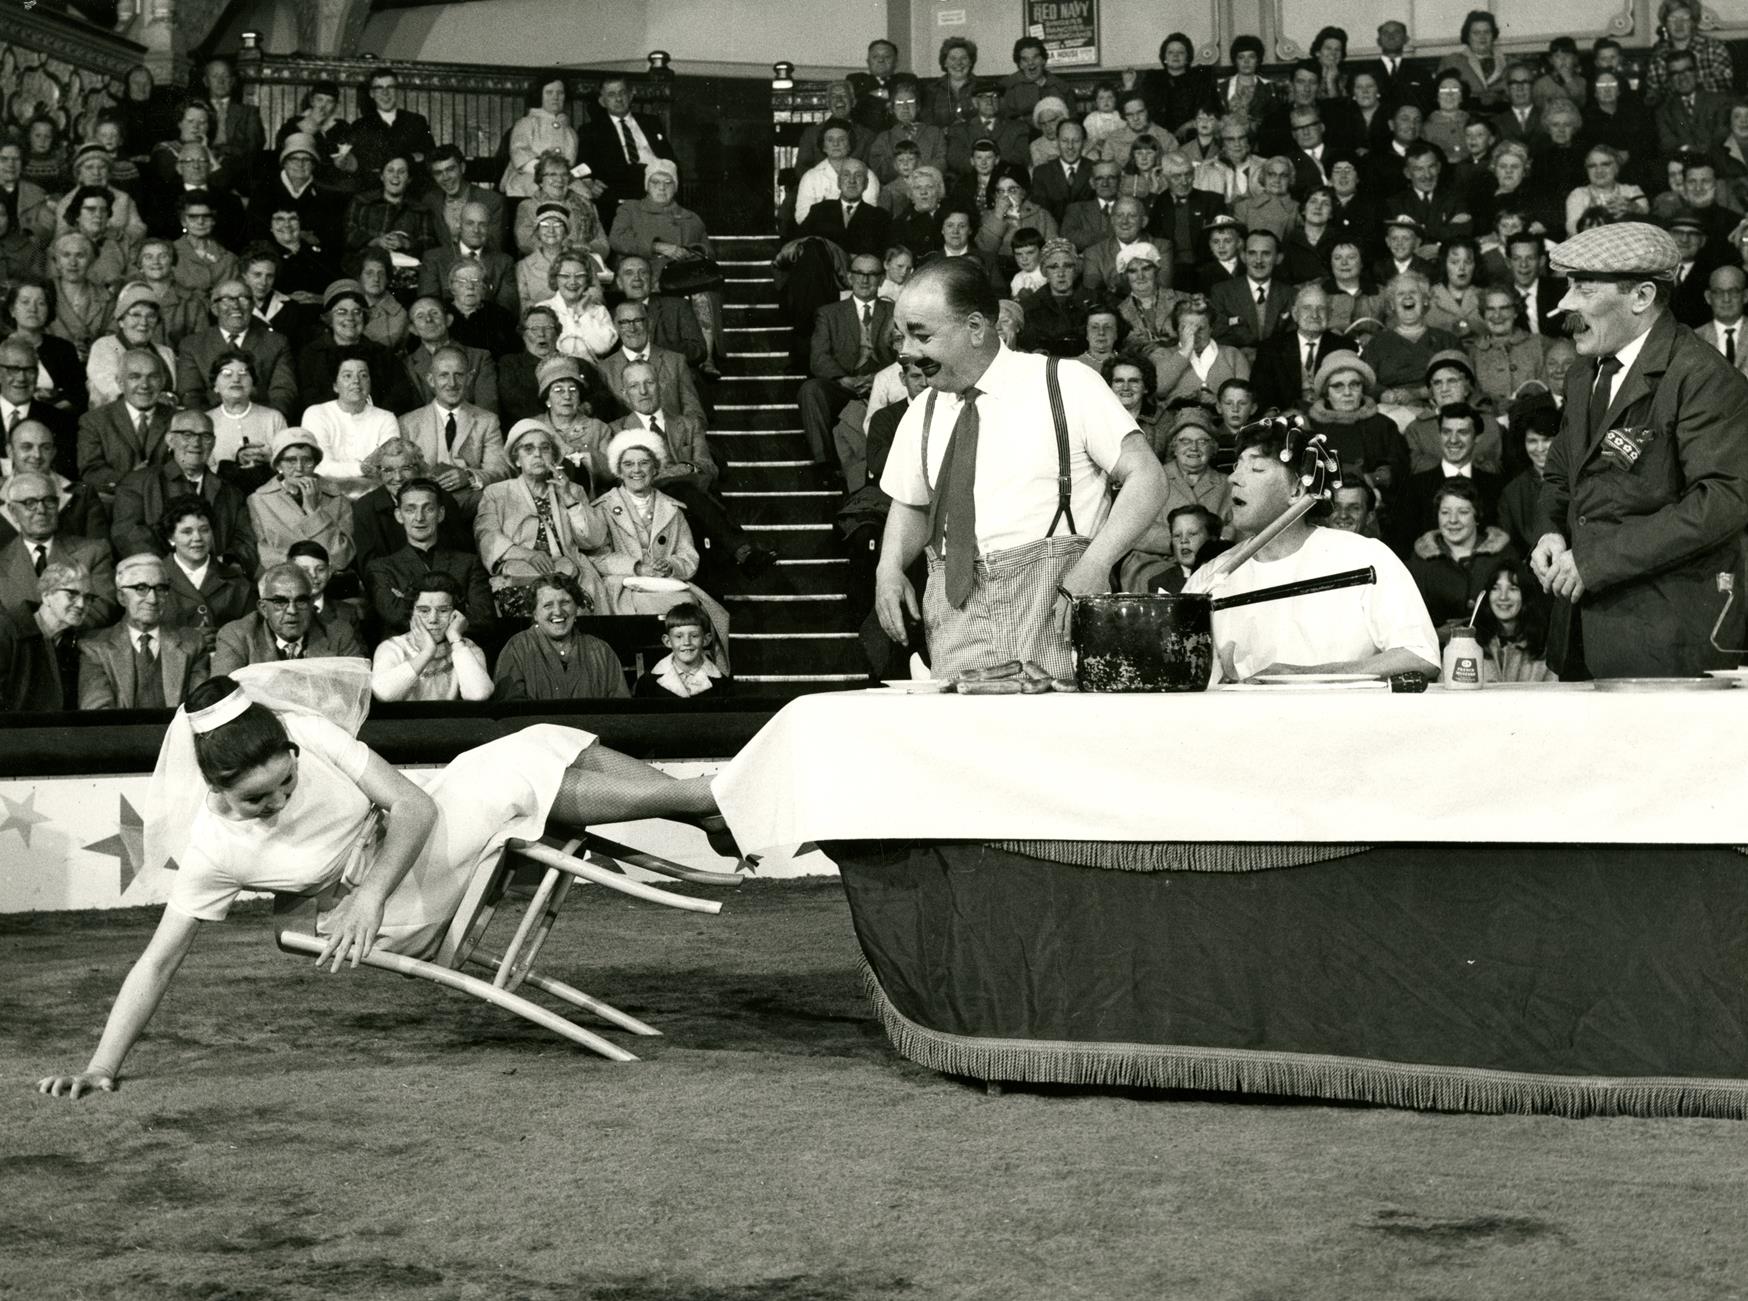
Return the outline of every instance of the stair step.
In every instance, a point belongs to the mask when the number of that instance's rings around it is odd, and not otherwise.
[[[843,546],[835,529],[769,529],[754,525],[749,530],[758,542],[779,554],[779,565],[789,560],[839,559],[843,557]],[[774,566],[762,582],[799,587],[801,583],[791,583],[786,573],[781,580],[776,577],[783,572]],[[835,571],[825,570],[829,575]]]
[[[760,334],[784,333],[788,331],[791,327],[780,325],[765,325],[761,326],[723,326],[723,333]],[[785,355],[783,354],[767,354],[771,355]]]
[[[789,354],[783,351],[732,351],[723,354],[724,358],[739,360],[753,360],[786,359]]]
[[[718,266],[723,267],[750,268],[769,268],[773,265],[771,259],[740,260],[718,259]]]
[[[782,242],[781,236],[773,233],[759,233],[757,234],[731,234],[727,235],[717,234],[711,237],[713,241],[742,243],[753,242],[766,242],[778,244]]]
[[[831,523],[755,523],[743,525],[745,531],[781,533],[788,532],[832,532],[834,527]]]
[[[708,437],[758,438],[787,436],[803,436],[805,431],[799,427],[789,428],[750,428],[719,430],[712,430]]]
[[[724,468],[731,469],[794,467],[808,467],[814,463],[810,460],[800,460],[762,461],[728,461],[724,463]]]
[[[839,638],[819,639],[781,638],[734,640],[733,653],[736,679],[780,676],[786,679],[832,675],[839,680],[866,680],[868,671],[867,660],[858,637],[852,635]]]
[[[775,562],[779,566],[791,566],[795,567],[808,566],[831,566],[846,565],[850,562],[844,557],[830,557],[828,558],[786,559]]]
[[[808,493],[793,495],[755,494],[730,501],[732,513],[744,526],[750,524],[805,524],[833,520],[843,497],[839,493],[823,492],[818,495]]]
[[[735,682],[740,685],[755,683],[759,684],[848,683],[866,684],[871,680],[866,672],[859,674],[811,674],[735,675]]]
[[[743,593],[726,595],[723,600],[733,602],[778,603],[812,602],[817,603],[847,601],[847,594],[840,592],[828,593]]]
[[[729,641],[750,640],[776,641],[785,640],[837,640],[854,639],[858,635],[855,631],[842,630],[818,632],[730,632]]]
[[[807,379],[808,375],[796,373],[766,373],[723,375],[722,382],[754,382],[799,383]],[[769,356],[785,356],[788,354],[765,354]]]

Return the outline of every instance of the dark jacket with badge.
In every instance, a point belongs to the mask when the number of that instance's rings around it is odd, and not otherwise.
[[[1741,647],[1744,628],[1742,537],[1748,522],[1748,444],[1739,423],[1748,405],[1748,379],[1665,311],[1653,326],[1635,364],[1623,378],[1601,428],[1589,429],[1588,401],[1598,367],[1592,358],[1570,369],[1563,422],[1547,462],[1538,511],[1538,536],[1555,531],[1567,537],[1586,591],[1577,606],[1558,601],[1550,631],[1549,663],[1565,678],[1591,676],[1689,676],[1737,664],[1739,656],[1718,651],[1712,644],[1713,628],[1726,604],[1725,581],[1736,589],[1717,639],[1725,647]]]

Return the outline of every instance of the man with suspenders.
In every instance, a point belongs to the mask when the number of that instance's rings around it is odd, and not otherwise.
[[[1145,531],[1166,497],[1163,469],[1140,432],[1097,373],[1081,364],[1010,351],[996,333],[998,301],[986,277],[966,260],[941,260],[918,271],[899,296],[895,319],[903,335],[901,358],[928,372],[930,391],[911,403],[897,431],[880,487],[892,498],[876,579],[876,610],[885,631],[901,644],[907,641],[906,618],[923,621],[935,678],[1015,660],[1035,662],[1055,677],[1072,677],[1067,596],[1107,591],[1112,567]],[[904,571],[928,547],[928,579],[920,606]]]

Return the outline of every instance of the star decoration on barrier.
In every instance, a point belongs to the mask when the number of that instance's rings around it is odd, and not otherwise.
[[[118,834],[82,847],[87,851],[116,857],[118,861],[119,885],[118,894],[125,893],[143,866],[143,819],[124,795],[119,797]],[[176,870],[175,861],[169,859],[164,865],[169,870]]]
[[[0,823],[0,834],[12,829],[18,833],[27,849],[30,845],[33,827],[49,820],[48,816],[34,811],[35,788],[21,801],[0,794],[0,805],[4,806],[6,816]]]

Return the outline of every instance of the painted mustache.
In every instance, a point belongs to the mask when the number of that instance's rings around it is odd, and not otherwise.
[[[932,377],[942,369],[942,363],[934,359],[922,356],[901,355],[899,359],[903,366],[913,366],[924,375]]]

